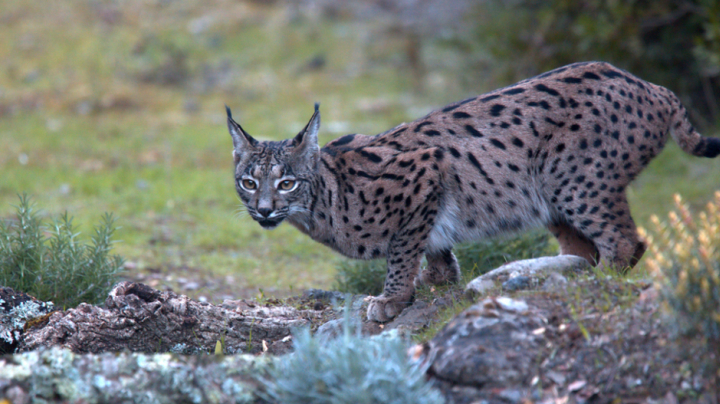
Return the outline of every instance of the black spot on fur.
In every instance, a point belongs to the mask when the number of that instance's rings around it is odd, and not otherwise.
[[[378,163],[382,162],[382,158],[376,154],[363,150],[359,150],[361,155],[369,160],[374,163]]]
[[[345,145],[352,142],[354,139],[356,135],[355,134],[352,134],[341,137],[333,142],[333,146],[340,146]]]
[[[506,108],[504,105],[499,104],[495,104],[491,107],[490,112],[491,116],[496,117],[500,116],[502,111]]]
[[[582,76],[583,78],[595,80],[600,80],[601,78],[601,77],[594,73],[590,72],[585,72]]]
[[[471,118],[471,115],[465,112],[459,111],[457,112],[455,112],[452,114],[454,118],[459,119]]]
[[[502,150],[506,150],[506,148],[505,144],[500,141],[496,139],[493,138],[489,141],[491,141],[492,145]]]
[[[545,92],[553,96],[558,96],[559,94],[557,91],[548,87],[543,84],[537,84],[536,86],[535,84],[535,89],[542,92]]]
[[[472,135],[474,137],[476,137],[481,138],[485,136],[471,125],[465,125],[464,127],[466,131]]]
[[[417,125],[413,131],[416,133],[420,132],[422,130],[423,126],[431,125],[432,123],[433,122],[425,121]]]
[[[480,99],[480,101],[484,103],[498,98],[501,96],[499,95],[491,95]]]

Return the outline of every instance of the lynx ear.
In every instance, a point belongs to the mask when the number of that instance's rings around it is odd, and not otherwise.
[[[247,133],[242,128],[238,123],[233,120],[230,108],[226,104],[227,122],[228,128],[233,141],[234,150],[233,154],[237,156],[237,152],[241,151],[249,147],[254,148],[258,142]]]
[[[319,103],[315,103],[315,111],[310,120],[303,130],[298,133],[292,141],[292,145],[297,148],[298,152],[307,155],[315,154],[319,151],[318,138],[318,132],[319,132],[321,117],[320,119]]]

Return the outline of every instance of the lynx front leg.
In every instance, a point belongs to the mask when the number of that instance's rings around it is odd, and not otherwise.
[[[437,285],[449,283],[457,283],[460,279],[461,274],[459,265],[456,258],[450,249],[438,252],[430,253],[426,253],[427,266],[415,280],[415,286],[428,285]]]
[[[383,293],[379,296],[370,298],[370,302],[367,313],[368,320],[380,322],[386,322],[400,314],[412,301],[415,289],[414,282],[419,270],[421,248],[412,248],[411,242],[407,240],[392,239],[390,243],[387,258],[387,273]]]

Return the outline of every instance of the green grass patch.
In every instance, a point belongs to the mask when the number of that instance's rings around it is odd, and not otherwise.
[[[455,247],[454,251],[461,269],[462,278],[460,283],[463,284],[507,262],[556,254],[558,249],[546,230],[533,230],[516,236],[483,240],[473,243],[464,243]],[[336,279],[335,288],[343,293],[378,295],[382,292],[383,285],[386,273],[386,260],[370,260],[366,261],[345,259],[340,261],[336,267]]]

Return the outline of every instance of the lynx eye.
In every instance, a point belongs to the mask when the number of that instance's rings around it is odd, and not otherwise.
[[[254,190],[257,188],[257,184],[255,181],[248,179],[244,179],[242,180],[241,181],[241,186],[246,190]]]
[[[278,188],[280,190],[284,191],[288,191],[292,190],[295,186],[296,185],[296,181],[292,180],[284,180],[279,183]]]

